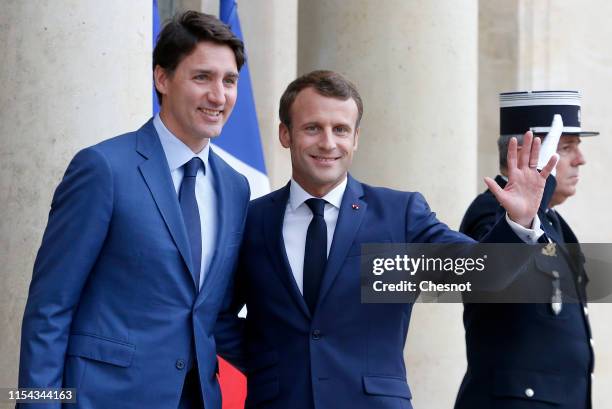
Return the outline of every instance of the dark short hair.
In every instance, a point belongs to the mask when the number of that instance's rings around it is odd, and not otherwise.
[[[158,36],[156,45],[153,54],[153,70],[158,65],[171,75],[182,60],[192,52],[200,42],[207,41],[222,45],[226,45],[231,48],[234,54],[238,71],[245,62],[244,46],[242,40],[235,36],[229,27],[214,16],[196,11],[190,10],[176,15],[166,23]],[[160,103],[162,98],[161,94],[156,90]]]
[[[500,171],[503,170],[503,171],[507,170],[507,160],[508,148],[510,140],[513,137],[517,138],[518,146],[522,146],[524,137],[524,134],[509,134],[507,135],[502,135],[499,137],[497,142],[499,154],[499,161]],[[543,142],[547,135],[545,134],[538,134],[533,137],[539,137]]]
[[[499,163],[500,171],[504,171],[507,170],[507,158],[509,142],[512,137],[517,138],[518,146],[522,146],[524,134],[509,134],[507,135],[501,135],[497,141],[499,156]]]
[[[363,114],[363,102],[354,84],[340,74],[332,71],[324,70],[316,70],[301,76],[289,84],[281,97],[280,102],[279,115],[281,123],[291,129],[291,108],[298,94],[303,90],[307,88],[312,88],[319,94],[323,96],[344,100],[351,98],[355,101],[358,109],[358,115],[356,123],[356,129],[359,125]]]

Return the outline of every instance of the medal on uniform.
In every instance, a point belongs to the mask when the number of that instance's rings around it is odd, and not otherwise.
[[[543,255],[552,257],[556,257],[557,256],[556,251],[556,244],[552,242],[544,246],[541,251]]]
[[[552,288],[551,307],[552,311],[555,315],[559,315],[562,310],[562,293],[560,287],[560,277],[557,271],[553,270],[552,273],[554,278],[552,282]]]

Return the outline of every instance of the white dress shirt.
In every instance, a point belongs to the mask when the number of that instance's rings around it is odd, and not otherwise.
[[[285,249],[291,270],[299,290],[303,295],[303,273],[306,238],[308,227],[313,216],[311,211],[305,201],[314,197],[305,191],[295,180],[291,178],[289,198],[284,215],[282,232]],[[345,180],[323,197],[326,202],[324,210],[324,217],[327,228],[327,256],[329,254],[336,226],[342,199],[347,183],[346,177]],[[506,220],[517,236],[525,242],[531,244],[536,243],[539,237],[544,233],[540,226],[539,217],[536,215],[531,229],[527,229],[511,220],[506,213]]]
[[[303,294],[303,270],[306,238],[308,227],[313,216],[311,211],[305,201],[314,197],[308,193],[293,179],[291,179],[289,199],[286,208],[283,223],[283,229],[282,231],[286,254],[296,283],[301,293]],[[324,217],[327,228],[327,253],[328,257],[339,213],[340,206],[347,183],[346,179],[324,196],[321,198],[327,201],[324,208]]]
[[[543,229],[541,227],[541,222],[538,215],[536,214],[533,221],[530,230],[513,221],[509,217],[508,213],[506,211],[505,217],[507,222],[510,226],[516,235],[523,241],[528,244],[535,244],[538,240],[544,233]],[[503,175],[499,175],[507,182],[508,182],[508,178]]]
[[[210,143],[200,152],[196,154],[186,145],[169,131],[163,123],[158,113],[154,118],[153,123],[157,132],[168,163],[177,198],[183,178],[184,170],[183,165],[196,156],[200,158],[204,164],[204,169],[200,168],[196,176],[195,193],[200,217],[202,244],[202,253],[200,271],[200,290],[204,281],[205,275],[210,266],[215,249],[217,229],[217,200],[213,172],[209,164]]]

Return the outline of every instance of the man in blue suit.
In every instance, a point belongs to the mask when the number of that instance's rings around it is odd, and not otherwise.
[[[22,328],[19,387],[76,388],[76,408],[221,408],[213,327],[237,258],[249,199],[247,180],[228,166],[210,147],[210,139],[218,136],[236,101],[238,73],[244,61],[243,44],[228,27],[212,16],[188,11],[168,23],[161,32],[153,56],[155,85],[161,104],[161,112],[137,130],[84,149],[73,158],[54,196],[46,230],[35,263]],[[44,407],[60,408],[59,402]]]
[[[585,290],[587,280],[576,237],[568,225],[553,208],[575,194],[580,167],[586,163],[580,148],[581,137],[597,135],[597,132],[582,131],[580,120],[581,95],[575,91],[535,91],[504,93],[500,95],[500,136],[498,141],[501,174],[494,179],[502,189],[507,183],[507,164],[505,156],[510,138],[530,128],[544,136],[551,130],[551,120],[555,114],[562,119],[560,137],[546,136],[543,143],[558,153],[559,159],[556,168],[556,181],[542,203],[539,212],[547,238],[556,245],[555,253],[539,254],[535,260],[534,273],[549,281],[550,303],[533,303],[491,304],[465,303],[464,315],[468,367],[456,400],[455,409],[532,408],[591,409],[591,380],[594,359]],[[489,189],[478,196],[469,207],[463,219],[460,230],[477,240],[485,236],[504,213]],[[571,293],[579,295],[576,302],[564,302],[566,298],[574,298],[553,287],[562,280],[570,284]]]
[[[285,187],[250,203],[236,279],[234,304],[219,322],[216,334],[220,339],[231,339],[240,328],[232,316],[245,302],[248,310],[244,331],[242,350],[219,350],[226,356],[244,354],[248,383],[247,408],[309,409],[346,408],[364,409],[411,408],[411,394],[407,382],[403,351],[413,304],[361,304],[360,254],[362,243],[453,243],[474,241],[438,221],[421,194],[367,186],[347,174],[359,140],[359,125],[363,110],[361,98],[353,85],[339,74],[328,71],[315,71],[292,81],[281,98],[279,136],[281,144],[291,152],[292,179]],[[511,185],[505,190],[494,190],[508,211],[509,218],[498,223],[490,236],[521,243],[517,233],[530,242],[538,235],[531,228],[534,220],[547,175],[554,164],[554,159],[540,175],[535,168],[539,141],[534,141],[533,152],[527,148],[516,158],[516,139],[510,153]]]

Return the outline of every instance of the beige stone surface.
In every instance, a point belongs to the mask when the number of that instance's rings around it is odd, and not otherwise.
[[[286,184],[291,175],[291,166],[289,152],[280,145],[278,138],[278,117],[279,99],[288,84],[295,79],[297,71],[297,0],[241,0],[238,5],[251,76],[256,107],[267,170],[272,191]]]
[[[467,206],[476,194],[477,152],[477,80],[478,10],[476,1],[463,1],[458,8],[456,1],[352,1],[349,8],[344,1],[299,1],[298,73],[324,68],[340,71],[356,83],[364,101],[364,112],[359,145],[352,171],[355,176],[368,183],[422,192],[440,218],[456,228]],[[416,305],[412,318],[405,354],[415,408],[439,409],[452,407],[465,366],[461,305]]]
[[[116,0],[102,2],[27,0],[3,0],[0,16],[0,53],[2,60],[0,71],[0,176],[0,202],[2,206],[0,221],[0,275],[2,282],[0,289],[0,386],[12,387],[16,385],[19,352],[20,326],[34,259],[46,221],[52,194],[72,156],[80,149],[101,140],[136,128],[151,115],[151,1],[141,0],[127,2]]]
[[[498,157],[497,140],[499,132],[499,93],[512,90],[516,87],[518,72],[518,56],[519,50],[517,13],[518,15],[518,2],[503,0],[479,1],[478,100],[478,175],[476,182],[478,193],[486,189],[483,179],[484,176],[490,176],[497,171]]]
[[[364,101],[364,114],[359,147],[353,168],[354,175],[369,183],[422,192],[441,219],[457,227],[465,208],[475,193],[477,136],[477,1],[463,1],[460,8],[455,1],[428,1],[404,0],[377,2],[354,0],[348,8],[346,1],[301,1],[299,8],[298,66],[299,73],[325,68],[341,71],[357,84]]]

